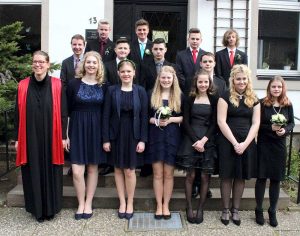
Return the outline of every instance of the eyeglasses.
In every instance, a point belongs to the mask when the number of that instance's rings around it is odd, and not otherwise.
[[[35,65],[39,64],[42,65],[47,62],[45,61],[33,61],[32,64]]]

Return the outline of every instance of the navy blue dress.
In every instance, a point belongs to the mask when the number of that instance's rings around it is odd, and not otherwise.
[[[101,130],[102,116],[102,107],[104,96],[103,86],[95,85],[88,85],[81,81],[78,89],[76,86],[68,86],[68,94],[69,106],[70,118],[69,127],[70,149],[70,159],[72,164],[93,164],[97,165],[106,162],[106,157],[102,147],[102,134]]]
[[[146,150],[145,163],[151,164],[155,162],[162,161],[167,164],[174,166],[181,135],[180,126],[176,123],[172,123],[161,129],[154,124],[150,124],[149,129],[149,133],[148,144]],[[156,111],[152,108],[150,112],[150,117],[154,117]],[[163,100],[163,105],[166,106],[168,105],[168,100]],[[182,114],[178,114],[173,112],[172,116],[181,116]]]
[[[111,140],[111,155],[108,159],[108,163],[118,168],[134,169],[138,166],[143,166],[143,158],[142,154],[136,152],[136,148],[139,141],[134,138],[133,130],[134,130],[133,126],[133,122],[134,117],[133,112],[133,91],[121,91],[120,118],[120,123],[119,134],[115,140]]]

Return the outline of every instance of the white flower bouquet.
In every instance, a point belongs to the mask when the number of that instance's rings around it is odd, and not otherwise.
[[[172,115],[172,111],[170,107],[166,106],[162,106],[158,108],[156,112],[154,117],[155,119],[155,125],[160,128],[159,123],[160,125],[160,120],[164,120],[169,119]]]
[[[287,120],[283,114],[278,114],[280,113],[276,114],[275,114],[271,116],[271,120],[270,120],[272,124],[279,126],[282,126],[287,124]]]

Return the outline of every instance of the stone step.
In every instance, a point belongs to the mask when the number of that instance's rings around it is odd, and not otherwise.
[[[103,187],[98,187],[94,196],[93,205],[94,208],[117,209],[119,205],[119,202],[116,189],[114,188]],[[135,206],[135,210],[139,210],[154,211],[156,208],[155,197],[152,189],[137,188],[135,194],[134,202]],[[18,184],[15,188],[10,191],[7,196],[7,205],[11,207],[24,207],[23,190],[22,185]],[[170,210],[184,210],[186,207],[185,195],[183,189],[174,189],[170,204]],[[63,186],[63,208],[77,208],[77,200],[74,187],[70,186]],[[255,208],[254,188],[245,188],[241,204],[240,210],[254,210]],[[213,196],[212,198],[207,200],[205,207],[206,210],[221,210],[221,197],[219,188],[211,188]],[[289,205],[289,196],[281,189],[278,204],[278,209],[286,209]],[[267,209],[269,204],[268,188],[266,189],[265,194],[264,208]],[[196,198],[193,203],[195,208],[198,202]]]
[[[137,179],[136,188],[147,188],[152,189],[153,187],[153,176],[144,177],[140,177],[139,175],[140,171],[136,170]],[[99,176],[98,179],[98,187],[109,187],[113,188],[117,187],[115,185],[114,175],[115,174],[111,173],[105,176]],[[185,173],[182,171],[175,170],[174,173],[174,189],[177,189],[184,188],[185,184]],[[64,167],[63,170],[63,180],[64,186],[73,186],[73,181],[72,176],[67,175],[67,173],[69,169],[69,167]],[[211,178],[210,184],[210,188],[219,188],[220,186],[220,180],[218,175],[212,175]],[[254,188],[256,179],[246,180],[245,187],[248,188]],[[18,177],[18,184],[22,184],[22,182],[21,171]],[[267,185],[268,187],[268,182]]]

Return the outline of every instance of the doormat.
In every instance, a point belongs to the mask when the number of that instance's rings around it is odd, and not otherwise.
[[[166,220],[164,219],[156,220],[154,217],[154,213],[136,212],[135,211],[133,218],[129,219],[127,231],[141,231],[162,230],[166,231],[171,230],[179,230],[183,229],[183,226],[180,213],[178,212],[172,212],[171,215],[171,219]]]

